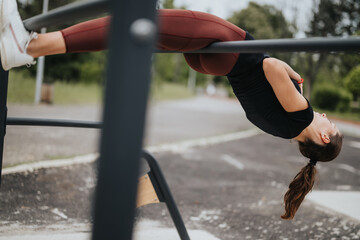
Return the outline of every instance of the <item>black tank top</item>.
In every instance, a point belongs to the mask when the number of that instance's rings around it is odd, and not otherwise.
[[[230,83],[236,96],[240,102],[246,114],[248,120],[265,132],[282,138],[289,139],[296,137],[313,121],[313,109],[308,101],[308,108],[304,110],[293,112],[286,112],[278,100],[271,86],[265,76],[262,65],[264,58],[269,57],[264,54],[240,54],[237,62],[232,70],[227,76]],[[295,88],[300,92],[300,88],[296,81],[292,80]],[[247,33],[245,40],[253,40],[252,36]]]

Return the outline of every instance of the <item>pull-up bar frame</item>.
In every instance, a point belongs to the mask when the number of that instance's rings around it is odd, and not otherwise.
[[[110,9],[112,19],[109,43],[109,59],[107,69],[106,91],[104,105],[103,123],[66,120],[13,118],[7,118],[7,110],[6,105],[8,81],[8,73],[0,69],[0,135],[0,166],[2,163],[4,138],[6,130],[6,124],[11,125],[64,126],[70,127],[103,128],[101,137],[99,174],[96,194],[93,239],[131,239],[132,235],[137,179],[144,127],[144,123],[150,78],[150,58],[155,44],[154,29],[146,33],[137,30],[134,22],[152,26],[155,21],[155,0],[135,0],[129,1],[107,0],[92,0],[90,1],[70,4],[23,21],[28,30],[38,30],[43,27],[47,27],[66,22],[78,20],[105,13]],[[191,53],[222,53],[243,52],[243,53],[272,51],[283,52],[305,51],[320,52],[360,52],[360,38],[313,38],[311,39],[283,39],[228,42],[214,43],[203,49]],[[115,185],[119,182],[130,182],[125,185]],[[121,161],[112,161],[115,159],[121,159]],[[163,53],[169,51],[157,51]],[[124,196],[122,192],[128,192]]]
[[[215,42],[203,49],[185,52],[186,53],[249,53],[260,53],[272,51],[281,52],[360,52],[360,37],[351,37],[347,38],[335,37],[320,37],[316,38],[292,39],[273,39],[263,40],[241,41]],[[159,53],[174,53],[177,51],[161,51],[160,49]]]

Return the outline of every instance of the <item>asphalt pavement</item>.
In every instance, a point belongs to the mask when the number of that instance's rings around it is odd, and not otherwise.
[[[360,208],[358,204],[360,189],[360,124],[335,121],[345,135],[343,151],[334,162],[318,164],[319,180],[313,191],[301,206],[294,220],[286,221],[279,218],[283,211],[283,196],[290,181],[306,162],[298,151],[295,143],[264,134],[254,128],[246,119],[238,102],[219,98],[198,97],[199,98],[150,104],[149,110],[145,145],[157,158],[174,196],[186,225],[193,239],[360,239]],[[4,172],[0,194],[0,239],[88,239],[91,232],[91,212],[93,193],[96,183],[96,159],[98,130],[53,128],[8,127],[5,146]],[[135,239],[178,239],[172,221],[164,204],[154,204],[137,209]],[[85,120],[100,120],[101,108],[94,106],[15,106],[9,106],[9,116],[49,117]],[[147,171],[145,163],[142,167],[142,174]],[[332,203],[331,199],[342,200],[336,204]]]

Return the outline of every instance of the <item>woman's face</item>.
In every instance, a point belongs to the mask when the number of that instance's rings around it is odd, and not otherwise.
[[[339,129],[337,128],[336,124],[330,121],[327,117],[325,113],[322,113],[314,112],[314,119],[316,126],[321,132],[326,134],[330,136],[334,135],[337,133],[339,133]]]

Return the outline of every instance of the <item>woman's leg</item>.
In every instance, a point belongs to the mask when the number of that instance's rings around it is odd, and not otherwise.
[[[168,9],[169,10],[159,10],[159,37],[158,48],[166,50],[170,50],[189,51],[203,48],[214,42],[227,41],[234,41],[245,40],[246,32],[231,23],[213,15],[196,11]],[[202,73],[216,75],[225,75],[231,71],[237,60],[239,54],[226,53],[228,54],[185,54],[185,58],[190,66],[197,71]]]
[[[158,48],[166,50],[185,51],[197,50],[207,46],[214,42],[244,40],[246,32],[234,25],[220,18],[210,14],[194,11],[170,9],[158,10],[159,24],[159,35]],[[85,52],[102,50],[106,48],[110,17],[104,17],[75,25],[58,32],[42,35],[41,33],[38,39],[32,40],[29,45],[27,52],[34,57],[67,52]],[[185,54],[185,58],[190,66],[201,73],[216,75],[225,75],[230,72],[236,62],[239,54],[225,53],[227,54]]]
[[[65,53],[66,49],[64,39],[61,33],[62,32],[50,32],[52,33],[39,34],[37,38],[36,39],[32,39],[27,48],[27,54],[31,55],[34,59],[35,58],[42,56],[57,54]]]
[[[27,49],[27,53],[35,58],[41,56],[57,54],[69,52],[85,52],[98,51],[106,49],[107,38],[109,25],[110,17],[104,17],[102,18],[96,19],[77,24],[63,30],[55,32],[43,34],[39,34],[38,38],[31,41]]]
[[[99,51],[103,50],[107,48],[108,34],[110,22],[110,17],[104,17],[96,19],[77,24],[68,28],[61,30],[64,40],[66,44],[66,52],[84,52]]]

